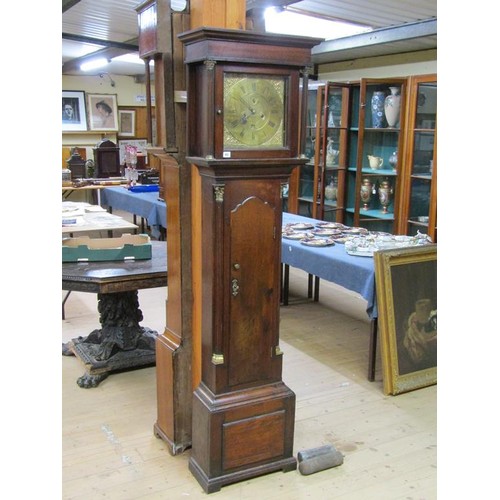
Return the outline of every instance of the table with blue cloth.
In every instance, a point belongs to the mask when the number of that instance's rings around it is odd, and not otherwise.
[[[304,245],[298,240],[282,238],[281,253],[281,261],[284,268],[284,293],[287,297],[288,289],[288,265],[303,270],[316,279],[316,294],[319,287],[319,280],[324,279],[361,295],[367,302],[366,312],[371,321],[371,326],[368,375],[369,380],[374,381],[377,332],[377,314],[375,276],[375,270],[373,257],[355,256],[349,255],[346,251],[343,244],[321,247],[315,247]],[[284,212],[282,219],[283,225],[290,223],[308,223],[314,226],[321,221],[298,215]],[[287,304],[286,298],[283,303]]]
[[[134,223],[137,215],[142,218],[142,232],[144,232],[144,219],[151,230],[151,235],[156,238],[163,240],[165,237],[167,225],[167,220],[166,203],[160,200],[158,190],[145,191],[130,189],[123,186],[105,188],[101,194],[101,201],[102,205],[107,207],[111,210],[116,209],[123,210],[134,214]]]

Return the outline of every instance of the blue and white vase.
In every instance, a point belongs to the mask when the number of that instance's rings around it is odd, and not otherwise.
[[[372,128],[384,128],[385,126],[384,104],[385,104],[385,91],[374,91],[371,100],[372,122]]]

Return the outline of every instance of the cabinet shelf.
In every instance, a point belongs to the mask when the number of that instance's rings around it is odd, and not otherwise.
[[[397,172],[392,169],[372,169],[363,167],[360,172],[367,175],[378,176],[383,176],[385,177],[390,176],[397,176]]]
[[[381,209],[367,209],[369,210],[360,209],[359,211],[360,217],[360,221],[382,220],[389,221],[394,220],[394,213],[390,212],[384,214]],[[353,207],[345,209],[347,210],[345,211],[353,214],[357,211]]]
[[[399,133],[401,129],[397,128],[376,128],[368,127],[363,130],[366,132],[381,134],[394,133]]]

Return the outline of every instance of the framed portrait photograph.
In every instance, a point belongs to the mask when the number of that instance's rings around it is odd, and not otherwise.
[[[118,131],[118,117],[117,94],[87,94],[87,108],[89,119],[89,127],[91,131]]]
[[[394,395],[437,384],[437,244],[414,247],[378,251],[374,253],[378,310],[378,327],[380,334],[384,394]]]
[[[118,110],[119,122],[119,128],[118,135],[124,137],[135,137],[135,118],[136,114],[135,110]]]
[[[85,91],[62,91],[62,131],[87,131],[87,118],[85,102]]]

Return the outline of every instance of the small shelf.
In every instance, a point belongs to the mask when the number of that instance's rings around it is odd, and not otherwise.
[[[383,213],[381,209],[367,209],[369,210],[360,209],[359,212],[360,220],[375,220],[383,220],[390,221],[394,220],[394,213],[391,212],[387,213]],[[351,207],[352,208],[346,208],[346,212],[348,212],[352,214],[356,213],[355,209]]]
[[[397,171],[396,171],[392,169],[374,169],[363,167],[361,170],[362,173],[367,175],[384,176],[397,176]]]

